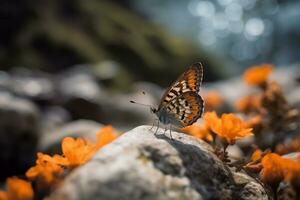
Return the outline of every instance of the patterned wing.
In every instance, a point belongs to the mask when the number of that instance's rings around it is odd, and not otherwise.
[[[198,93],[200,89],[201,84],[203,77],[203,68],[201,64],[202,63],[196,63],[191,66],[173,83],[164,94],[160,102],[158,109],[169,104],[172,100],[186,92],[191,91]]]
[[[167,112],[172,116],[174,116],[176,120],[178,120],[183,127],[188,126],[192,124],[200,118],[204,110],[204,102],[200,95],[199,95],[195,92],[189,91],[184,93],[180,96],[172,100],[166,107]]]

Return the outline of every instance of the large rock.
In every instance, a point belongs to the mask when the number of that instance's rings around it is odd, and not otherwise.
[[[260,184],[246,174],[236,173],[232,171],[218,159],[209,145],[203,141],[182,133],[172,132],[173,140],[169,136],[169,130],[163,135],[163,129],[159,129],[158,135],[154,135],[153,131],[149,131],[150,126],[141,126],[122,135],[114,142],[101,149],[87,164],[73,171],[64,181],[60,186],[49,198],[49,200],[59,199],[70,200],[74,200],[103,199],[108,200],[131,199],[145,199],[149,200],[166,199],[178,199],[182,200],[205,199],[270,199],[265,190]]]

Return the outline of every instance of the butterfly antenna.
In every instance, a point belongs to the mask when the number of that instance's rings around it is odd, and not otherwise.
[[[139,105],[148,107],[152,107],[152,105],[145,104],[141,103],[131,100],[130,99],[130,103],[131,103]]]

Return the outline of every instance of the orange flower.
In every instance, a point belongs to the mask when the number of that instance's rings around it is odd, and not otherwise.
[[[62,165],[70,167],[75,167],[83,164],[90,160],[91,158],[99,148],[100,148],[116,139],[118,135],[114,132],[112,126],[105,126],[98,131],[97,136],[97,140],[95,145],[81,138],[75,139],[74,139],[70,137],[64,138],[62,145],[63,157],[58,157],[56,158],[60,160],[61,166]],[[63,158],[65,158],[66,162],[64,162]]]
[[[275,183],[278,183],[282,181],[284,177],[281,157],[279,155],[272,153],[265,155],[264,158],[262,160],[262,164],[263,168],[260,174],[263,182],[267,183],[271,185]]]
[[[62,149],[63,155],[67,161],[66,163],[65,163],[61,165],[66,165],[70,167],[75,167],[83,164],[89,160],[94,154],[96,152],[96,148],[94,144],[90,143],[84,139],[83,138],[79,138],[75,139],[70,137],[67,137],[63,139],[62,144]],[[62,158],[59,159],[63,160]]]
[[[267,183],[271,185],[273,184],[277,184],[282,181],[289,182],[299,187],[300,183],[300,159],[294,160],[282,157],[277,154],[273,153],[270,153],[265,156],[264,156],[262,160],[262,164],[263,168],[260,174],[263,181],[263,182]]]
[[[6,184],[7,192],[1,191],[0,194],[0,200],[32,200],[34,195],[32,187],[30,183],[24,180],[14,177],[13,178],[9,178],[6,180]]]
[[[206,109],[211,110],[217,108],[221,105],[223,104],[224,100],[222,97],[219,92],[215,91],[210,91],[206,93],[203,96],[206,108]]]
[[[41,153],[38,153],[37,156],[36,164],[35,166],[30,168],[26,173],[26,176],[30,179],[37,179],[43,183],[48,184],[54,184],[57,178],[63,171],[62,167],[55,162],[54,163],[55,158],[54,160],[51,156]]]
[[[216,112],[205,112],[203,118],[203,124],[200,126],[195,124],[187,127],[182,128],[181,130],[186,133],[194,136],[198,138],[203,139],[210,142],[214,139],[213,138],[210,131],[211,124],[215,123],[216,119],[217,121],[218,119]]]
[[[253,135],[252,130],[252,128],[246,128],[245,124],[241,119],[234,115],[235,114],[229,113],[231,114],[224,114],[219,118],[212,117],[210,120],[210,124],[212,131],[216,133],[221,138],[226,140],[229,144],[231,144],[235,143],[235,140],[248,136]]]
[[[109,125],[104,127],[97,132],[97,137],[96,146],[98,149],[110,143],[118,137],[118,134],[114,132],[112,126]]]
[[[262,158],[263,157],[263,153],[260,149],[256,149],[253,153],[251,157],[252,162],[253,161],[256,161]]]
[[[7,192],[3,191],[0,191],[0,200],[9,200],[8,197],[8,196]]]
[[[273,70],[273,66],[270,64],[261,64],[263,65],[254,66],[248,69],[244,74],[243,78],[245,82],[249,85],[261,86],[262,85],[266,82],[268,77]]]
[[[252,128],[246,128],[246,124],[233,114],[223,114],[221,118],[218,118],[216,112],[206,112],[203,117],[203,119],[204,123],[202,127],[196,126],[196,125],[184,128],[183,131],[185,131],[197,137],[209,139],[207,140],[210,141],[213,139],[209,131],[210,129],[214,132],[220,137],[226,140],[230,144],[234,143],[236,139],[242,138],[253,134],[251,133]]]
[[[256,149],[252,154],[250,162],[249,162],[244,166],[244,170],[245,169],[250,172],[257,173],[261,171],[262,169],[261,159],[267,154],[267,151],[262,152],[260,149]]]
[[[207,129],[211,129],[211,128],[219,119],[215,111],[211,112],[208,112],[204,113],[203,119],[204,123],[204,125]]]
[[[78,138],[76,139],[69,137],[64,138],[62,142],[62,149],[63,155],[58,155],[50,156],[45,154],[39,153],[37,155],[38,157],[35,166],[30,168],[26,173],[26,176],[31,179],[38,179],[47,184],[51,184],[57,181],[58,176],[62,174],[63,170],[63,167],[68,167],[73,168],[83,164],[90,160],[97,150],[98,149],[114,140],[117,136],[117,134],[113,132],[112,126],[108,126],[101,129],[97,134],[97,144],[93,144],[82,138]]]
[[[194,125],[188,126],[181,129],[184,132],[198,138],[203,139],[207,141],[211,142],[213,139],[212,135],[211,135],[209,130],[204,126],[200,126],[195,124]]]
[[[235,107],[237,111],[245,113],[249,113],[249,112],[258,110],[261,106],[261,96],[248,95],[241,98],[235,102]]]

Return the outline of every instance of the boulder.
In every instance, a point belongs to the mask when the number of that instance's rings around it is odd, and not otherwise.
[[[265,200],[272,198],[267,196],[267,191],[256,180],[245,174],[235,172],[221,162],[214,153],[210,145],[194,137],[181,133],[172,131],[172,139],[168,130],[165,134],[163,129],[159,129],[156,135],[154,133],[156,128],[149,130],[151,126],[140,126],[124,134],[112,143],[99,150],[93,158],[87,163],[71,172],[60,185],[48,198],[48,200],[58,200],[62,199],[66,200],[99,199],[111,200],[128,199],[135,200],[145,199],[149,200],[172,199],[188,200],[205,199],[258,199]]]

